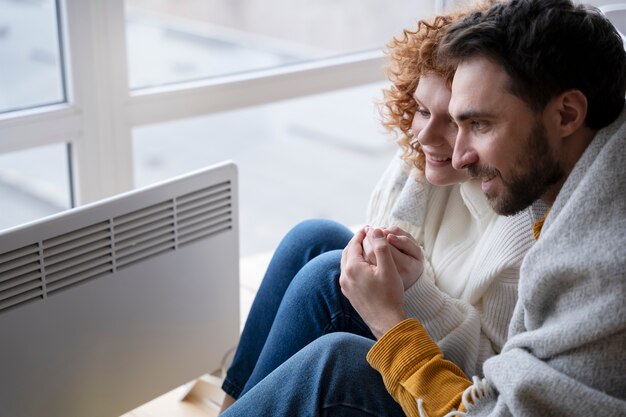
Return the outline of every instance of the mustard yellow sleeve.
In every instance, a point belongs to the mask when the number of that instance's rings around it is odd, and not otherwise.
[[[472,383],[464,374],[459,367],[443,358],[443,354],[417,319],[406,319],[395,326],[379,339],[368,353],[367,359],[371,366],[381,373],[387,390],[402,407],[406,415],[410,417],[416,417],[420,415],[418,410],[417,401],[421,398],[423,407],[429,417],[443,416],[453,410],[465,411],[462,401],[462,394]]]

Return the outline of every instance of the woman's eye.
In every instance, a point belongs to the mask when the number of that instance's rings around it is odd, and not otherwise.
[[[424,117],[429,117],[430,115],[430,113],[426,110],[422,108],[418,108],[416,112],[421,116]]]

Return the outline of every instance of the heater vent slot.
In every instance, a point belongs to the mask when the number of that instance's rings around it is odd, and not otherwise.
[[[47,295],[62,289],[67,289],[72,286],[102,275],[111,273],[113,269],[113,257],[111,247],[112,242],[109,221],[102,222],[71,232],[43,241],[43,256]]]
[[[0,312],[7,309],[32,301],[43,296],[42,273],[39,245],[37,243],[1,254],[0,255]]]
[[[177,209],[178,241],[181,246],[216,234],[228,230],[232,228],[232,190],[230,182],[227,181],[211,187],[192,193],[182,196],[177,199]]]
[[[145,208],[114,219],[115,253],[117,267],[123,267],[128,266],[165,251],[175,249],[175,232],[176,228],[173,201],[168,201]]]

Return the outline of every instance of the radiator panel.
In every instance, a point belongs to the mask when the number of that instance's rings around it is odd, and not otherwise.
[[[20,417],[33,416],[118,416],[152,398],[219,366],[223,353],[237,342],[239,328],[237,181],[235,164],[228,163],[167,182],[73,210],[0,234],[0,381],[0,416]]]

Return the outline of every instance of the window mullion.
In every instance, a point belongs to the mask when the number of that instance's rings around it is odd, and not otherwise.
[[[134,126],[198,116],[290,99],[368,84],[385,80],[384,66],[387,58],[379,51],[371,51],[322,61],[253,72],[249,74],[203,80],[198,82],[184,83],[166,87],[138,90],[132,94],[129,108],[131,117],[130,122]]]
[[[132,155],[131,132],[127,119],[128,93],[128,82],[125,32],[124,0],[64,0],[64,6],[66,26],[67,68],[70,101],[82,117],[82,133],[72,144],[74,181],[77,198],[80,204],[100,199],[132,188]]]
[[[40,146],[70,141],[78,137],[81,131],[81,118],[73,109],[65,105],[54,105],[39,109],[32,109],[20,112],[20,114],[13,113],[6,117],[0,117],[0,154],[7,152],[17,151]]]

